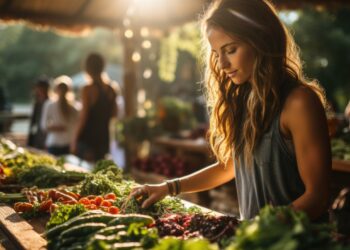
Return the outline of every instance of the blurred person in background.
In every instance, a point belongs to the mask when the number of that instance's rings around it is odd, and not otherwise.
[[[1,118],[0,121],[0,133],[8,132],[10,129],[12,121],[9,119],[5,118],[7,114],[11,113],[12,109],[11,103],[10,103],[6,94],[6,92],[3,86],[0,86],[0,115],[4,115],[4,118]]]
[[[349,101],[345,109],[344,114],[349,126],[349,130],[350,128],[350,101]]]
[[[104,158],[109,151],[110,141],[110,136],[109,127],[112,118],[117,116],[116,93],[109,83],[109,79],[103,76],[107,73],[104,72],[105,62],[103,57],[99,54],[95,53],[91,53],[85,60],[85,70],[89,78],[89,84],[83,87],[81,92],[82,110],[79,119],[76,132],[71,143],[71,152],[83,159],[90,162],[94,162]]]
[[[78,110],[73,101],[73,94],[71,90],[72,82],[71,78],[65,75],[63,75],[54,79],[54,89],[55,97],[51,100],[47,100],[44,104],[41,121],[41,129],[47,133],[46,140],[46,146],[49,153],[58,156],[65,155],[70,153],[70,144],[75,131],[78,119]]]
[[[48,78],[44,77],[40,77],[36,82],[33,87],[34,103],[30,120],[29,132],[27,144],[28,146],[40,149],[45,149],[46,132],[41,129],[40,125],[42,114],[43,106],[45,102],[49,99],[49,87],[50,83]]]

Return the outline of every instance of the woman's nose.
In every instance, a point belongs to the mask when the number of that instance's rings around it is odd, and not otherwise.
[[[221,56],[219,59],[219,66],[221,70],[223,70],[229,67],[230,63],[229,62],[225,56]]]

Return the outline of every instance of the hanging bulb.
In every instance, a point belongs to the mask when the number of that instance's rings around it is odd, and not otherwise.
[[[143,75],[144,78],[147,79],[151,78],[152,74],[153,73],[151,69],[148,68],[144,70]]]
[[[142,42],[142,46],[144,49],[148,49],[151,48],[152,44],[151,41],[147,40],[145,40]]]
[[[140,31],[140,35],[143,37],[148,37],[149,35],[149,29],[146,27],[142,27]]]
[[[127,29],[124,33],[124,36],[129,39],[133,37],[134,35],[133,31],[131,29]]]
[[[141,59],[141,54],[139,52],[135,51],[132,55],[132,61],[137,62],[139,62]]]

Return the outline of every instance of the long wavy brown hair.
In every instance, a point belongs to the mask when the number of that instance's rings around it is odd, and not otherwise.
[[[202,30],[206,51],[206,63],[207,63],[204,86],[210,118],[209,140],[213,151],[219,161],[225,163],[233,156],[237,159],[242,155],[246,161],[250,161],[255,147],[259,142],[262,136],[269,128],[273,120],[281,110],[285,99],[292,89],[298,86],[306,86],[316,92],[325,105],[324,93],[315,80],[310,81],[304,77],[298,48],[295,44],[294,39],[278,17],[275,8],[266,0],[223,0],[214,2],[208,9],[202,19]],[[218,61],[211,51],[205,35],[210,28],[219,28],[231,35],[250,45],[256,54],[251,81],[237,85],[219,68]]]

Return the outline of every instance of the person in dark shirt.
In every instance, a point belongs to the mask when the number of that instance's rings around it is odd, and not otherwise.
[[[117,116],[116,93],[109,83],[109,81],[103,77],[105,62],[102,56],[96,53],[91,53],[87,58],[85,62],[85,69],[90,79],[90,83],[83,87],[81,94],[82,102],[82,107],[75,135],[71,144],[71,152],[83,159],[90,162],[94,162],[104,158],[109,151],[109,125],[112,118]]]

